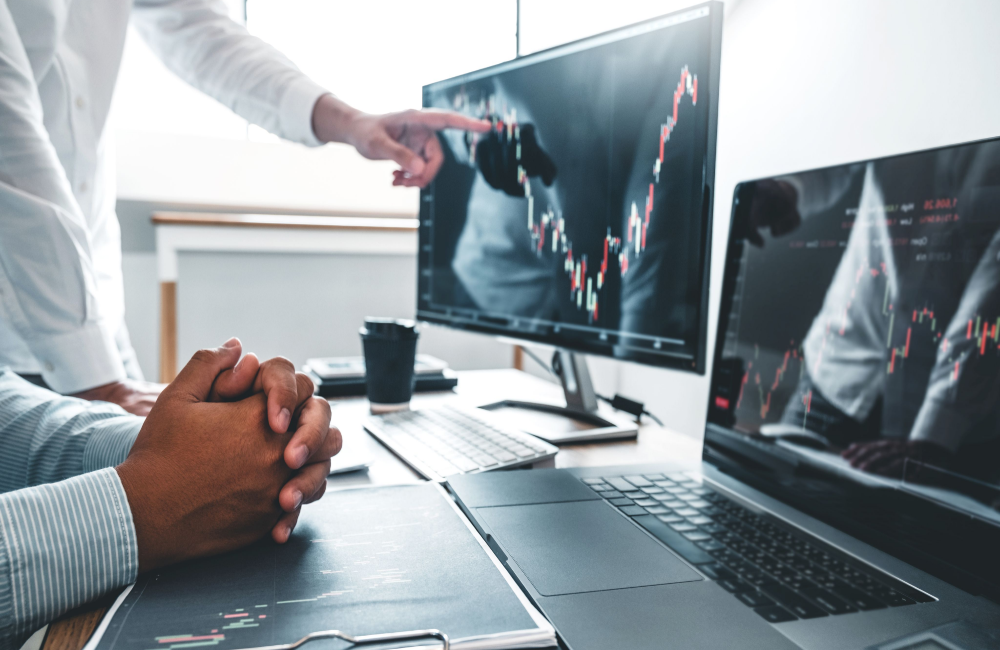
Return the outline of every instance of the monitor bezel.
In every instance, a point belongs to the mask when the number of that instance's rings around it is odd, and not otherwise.
[[[708,100],[707,132],[701,219],[699,281],[700,290],[696,338],[683,346],[655,351],[624,345],[619,337],[618,343],[599,340],[579,340],[568,338],[557,332],[537,333],[480,320],[470,321],[421,308],[420,287],[423,255],[417,254],[417,276],[416,317],[422,322],[528,342],[653,366],[676,369],[704,375],[706,371],[709,312],[709,296],[713,205],[715,194],[715,171],[719,81],[723,11],[724,5],[716,0],[711,0],[657,17],[550,48],[479,70],[425,85],[423,91],[425,108],[428,94],[440,88],[489,76],[611,43],[636,35],[703,18],[711,21],[709,49],[708,82],[705,86]],[[423,234],[429,211],[425,199],[432,186],[420,190],[419,234]],[[629,348],[628,356],[616,356],[613,352],[616,347]],[[621,330],[600,330],[608,336],[621,337]],[[704,11],[704,16],[687,16]]]

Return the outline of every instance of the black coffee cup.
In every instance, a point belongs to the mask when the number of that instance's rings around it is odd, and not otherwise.
[[[417,342],[419,335],[415,322],[408,320],[369,317],[365,321],[365,325],[359,330],[363,343],[366,371],[367,394],[373,413],[381,413],[408,408],[415,382],[414,370]]]

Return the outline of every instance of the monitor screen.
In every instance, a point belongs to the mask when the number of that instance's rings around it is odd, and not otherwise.
[[[1000,140],[990,140],[743,183],[736,190],[709,409],[709,434],[727,432],[760,443],[757,448],[786,452],[867,486],[901,488],[989,522],[1000,523]]]
[[[492,122],[493,128],[487,135],[447,131],[439,136],[446,160],[436,178],[421,194],[418,319],[536,341],[580,351],[703,372],[710,222],[722,4],[709,4],[560,47],[425,87],[423,106],[453,110]]]

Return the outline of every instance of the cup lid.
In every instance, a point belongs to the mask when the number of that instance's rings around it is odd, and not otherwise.
[[[358,330],[362,336],[373,336],[396,339],[413,339],[418,337],[417,325],[414,320],[376,317],[370,317],[365,319],[365,325]]]

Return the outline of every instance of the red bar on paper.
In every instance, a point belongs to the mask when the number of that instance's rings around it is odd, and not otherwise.
[[[238,613],[234,614],[229,614],[224,616],[224,618],[231,618],[244,617],[248,616],[248,613]]]
[[[967,328],[967,339],[971,339],[972,335],[972,332],[973,324],[972,320],[969,320]]]
[[[609,244],[607,238],[604,241],[602,267],[601,265],[602,274],[606,275],[607,271],[608,261],[608,254]]]
[[[803,398],[803,402],[805,406],[806,414],[810,413],[811,408],[812,390],[809,390]]]
[[[697,100],[698,80],[696,75],[693,80],[692,100],[692,104],[696,104]]]
[[[917,312],[918,311],[914,310],[913,315],[912,322],[916,322],[917,320]]]
[[[889,367],[889,372],[891,375],[894,371],[894,365],[897,354],[897,349],[893,348],[890,362]]]
[[[724,409],[728,409],[730,405],[730,401],[726,398],[719,396],[715,397],[715,405],[719,408]]]
[[[980,343],[981,348],[980,351],[980,355],[985,354],[985,350],[986,344],[988,337],[988,324],[984,323],[983,326],[983,330]]]
[[[908,328],[907,333],[906,341],[904,351],[904,355],[903,353],[904,358],[908,358],[908,353],[909,353],[912,328]]]
[[[957,381],[959,374],[960,362],[956,361],[954,366],[953,379],[953,380]]]

